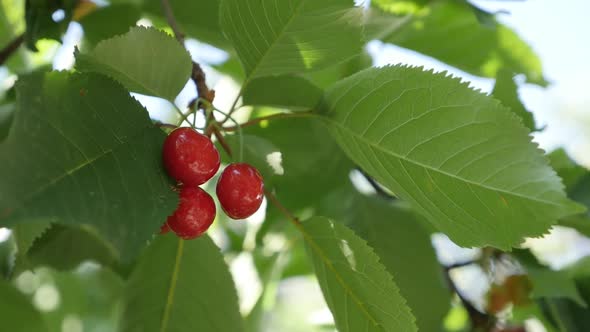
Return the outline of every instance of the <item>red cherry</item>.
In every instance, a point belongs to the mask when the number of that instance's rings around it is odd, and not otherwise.
[[[195,186],[201,185],[215,175],[220,165],[220,157],[218,152],[211,140],[206,136],[201,134],[190,128],[178,128],[168,135],[164,143],[163,150],[163,160],[165,168],[170,176],[186,185]]]
[[[235,163],[227,166],[222,173],[217,183],[216,192],[222,208],[229,217],[233,219],[243,219],[248,217],[255,213],[261,205],[263,198],[264,187],[262,177],[256,169],[248,164],[244,163]]]
[[[184,239],[193,239],[204,233],[214,221],[216,214],[216,209],[215,204],[211,196],[199,187],[182,187],[180,194],[180,203],[173,215],[169,217],[167,223],[171,230],[175,232],[180,237]]]

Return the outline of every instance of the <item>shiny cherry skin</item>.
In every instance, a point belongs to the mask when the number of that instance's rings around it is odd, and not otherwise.
[[[180,201],[176,210],[172,216],[168,217],[167,223],[171,230],[181,238],[186,240],[193,239],[201,235],[210,227],[214,220],[216,215],[216,208],[213,198],[207,193],[199,187],[183,187],[180,192]]]
[[[263,180],[257,169],[248,164],[244,163],[235,163],[227,166],[222,173],[217,184],[216,191],[221,207],[228,216],[233,219],[244,219],[255,213],[261,205],[263,199],[264,189]]]
[[[163,150],[163,159],[164,165],[168,173],[171,177],[185,185],[192,186],[197,186],[203,184],[216,174],[220,165],[220,156],[212,141],[206,136],[199,133],[191,128],[182,127],[175,130],[169,134],[164,143]]]

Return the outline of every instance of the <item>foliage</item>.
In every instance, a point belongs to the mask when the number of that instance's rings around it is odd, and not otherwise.
[[[542,130],[519,98],[517,76],[542,87],[546,83],[539,58],[525,41],[495,16],[464,0],[373,0],[369,7],[355,6],[352,0],[221,0],[207,1],[115,0],[107,3],[84,0],[1,0],[0,5],[0,76],[5,71],[18,79],[0,86],[0,231],[10,235],[0,245],[0,331],[61,331],[69,323],[88,331],[269,331],[295,331],[304,327],[278,323],[285,289],[299,280],[313,280],[332,315],[326,322],[312,322],[303,308],[289,308],[289,319],[304,320],[309,331],[448,331],[449,321],[466,313],[465,330],[495,331],[505,324],[520,326],[530,317],[537,317],[549,331],[585,331],[590,324],[584,311],[590,300],[590,266],[587,259],[560,270],[550,269],[520,246],[526,238],[546,235],[555,224],[570,227],[590,237],[590,172],[559,150],[547,155],[532,140],[531,131]],[[245,221],[231,221],[220,212],[208,234],[188,241],[157,233],[178,203],[175,183],[166,175],[160,156],[165,135],[178,126],[190,126],[214,138],[224,164],[244,161],[256,167],[265,180],[266,209]],[[363,50],[374,39],[418,52],[475,75],[496,79],[490,95],[475,90],[459,78],[401,64],[371,69],[372,56]],[[484,310],[465,297],[451,271],[464,265],[475,265],[492,275],[504,265],[514,276],[492,283]],[[442,266],[430,239],[433,232],[443,233],[460,246],[482,248],[480,257],[456,266]],[[62,42],[70,24],[79,24],[84,33],[75,50],[71,71],[51,71],[51,61],[63,61],[63,55],[51,53],[46,43]],[[248,256],[253,266],[250,270],[237,268]],[[250,273],[261,281],[259,289],[248,277]],[[238,85],[236,93],[226,83],[228,78]],[[56,301],[50,309],[42,299]],[[138,19],[154,26],[137,26]],[[214,184],[202,188],[214,193]]]

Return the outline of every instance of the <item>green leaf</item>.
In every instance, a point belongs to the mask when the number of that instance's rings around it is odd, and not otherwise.
[[[567,270],[559,271],[552,270],[545,266],[539,263],[535,256],[530,251],[522,250],[518,250],[514,253],[525,269],[533,285],[531,297],[535,299],[543,298],[550,299],[563,298],[571,300],[581,306],[586,307],[588,306],[578,290],[574,277],[570,275],[571,272]]]
[[[25,0],[25,19],[26,23],[25,42],[28,47],[33,51],[37,51],[35,44],[39,39],[48,38],[61,41],[61,37],[66,31],[71,19],[73,10],[77,2],[73,0]],[[59,10],[63,10],[64,18],[57,22],[52,19],[52,14]]]
[[[584,211],[583,207],[567,199],[560,180],[549,166],[543,155],[531,141],[528,131],[514,115],[489,96],[476,92],[456,79],[414,68],[396,66],[365,70],[337,83],[327,91],[321,113],[333,136],[349,157],[368,173],[399,196],[409,201],[435,225],[461,246],[482,246],[489,245],[507,249],[521,242],[523,237],[543,235],[560,217]]]
[[[31,265],[27,258],[27,254],[34,242],[46,232],[50,228],[51,224],[50,222],[38,222],[34,223],[24,223],[15,225],[12,229],[15,240],[17,250],[13,270],[13,274],[17,274],[23,270],[31,268]]]
[[[270,187],[275,177],[275,172],[269,164],[267,160],[267,155],[281,151],[276,146],[267,139],[252,135],[246,134],[242,135],[243,162],[246,162],[255,167],[263,177],[264,181],[266,187]],[[240,147],[240,139],[239,135],[226,135],[226,140],[234,153],[235,157],[239,155]],[[226,154],[222,154],[222,161],[229,164],[233,161]]]
[[[520,100],[518,94],[518,87],[513,79],[513,75],[510,71],[504,70],[499,70],[497,74],[496,82],[492,93],[493,97],[497,99],[505,106],[509,108],[522,119],[523,125],[532,131],[535,131],[535,124],[533,116],[525,107]]]
[[[528,82],[543,85],[547,83],[543,76],[541,61],[531,48],[514,31],[502,24],[496,22],[495,26],[482,25],[475,14],[471,5],[465,1],[437,1],[413,15],[398,16],[381,12],[377,9],[371,11],[379,23],[378,27],[370,27],[371,34],[387,42],[422,53],[440,60],[448,64],[479,76],[494,77],[501,68],[507,69],[511,72],[525,74]],[[372,25],[375,20],[371,17],[368,21]]]
[[[183,46],[172,37],[164,32],[153,28],[133,27],[126,34],[108,39],[99,43],[93,51],[87,54],[76,52],[76,68],[81,71],[97,72],[111,77],[119,81],[131,91],[164,98],[172,101],[186,84],[191,74],[192,62],[190,56]]]
[[[376,196],[364,196],[359,193],[350,185],[327,197],[326,203],[330,202],[331,217],[348,225],[373,248],[387,270],[393,277],[407,303],[416,319],[416,323],[419,331],[437,331],[441,329],[443,320],[450,308],[451,297],[439,263],[430,239],[430,234],[422,225],[423,221],[410,211]],[[320,213],[325,214],[326,210],[321,208]]]
[[[567,153],[564,149],[560,148],[553,151],[547,155],[547,156],[552,167],[562,179],[564,184],[569,191],[573,190],[581,180],[585,177],[590,177],[588,170],[583,167],[579,165],[569,157]]]
[[[0,105],[0,142],[2,142],[8,135],[12,122],[13,115],[15,107],[14,103],[9,103],[7,104]]]
[[[566,298],[571,300],[583,307],[587,307],[586,303],[579,293],[575,283],[566,273],[558,271],[553,271],[546,268],[545,269],[533,268],[526,268],[533,284],[533,290],[531,296],[534,298]]]
[[[176,20],[182,32],[188,36],[221,48],[229,49],[230,43],[223,36],[219,22],[219,8],[221,0],[209,0],[205,1],[169,1]],[[141,3],[144,11],[148,13],[150,18],[157,18],[162,27],[167,25],[162,8],[161,0],[139,0],[135,1],[129,0],[132,2],[137,2]],[[123,0],[115,0],[119,2]]]
[[[562,226],[573,228],[581,234],[585,236],[590,238],[590,216],[586,215],[582,215],[570,216],[563,218],[559,221],[559,225]]]
[[[412,314],[406,304],[391,276],[380,262],[378,257],[369,246],[349,229],[324,217],[315,217],[305,222],[300,226],[306,242],[309,254],[312,258],[317,276],[325,299],[334,316],[337,328],[340,332],[357,331],[417,331]]]
[[[76,268],[81,263],[85,261],[90,260],[105,266],[112,266],[116,264],[117,260],[116,253],[96,234],[92,230],[79,227],[64,226],[55,224],[40,237],[35,241],[27,253],[27,259],[32,267],[41,266],[49,266],[58,270],[68,270]]]
[[[2,315],[1,325],[3,330],[13,332],[32,332],[30,331],[40,332],[47,331],[47,327],[44,323],[40,314],[33,306],[27,298],[4,280],[0,280],[0,311]]]
[[[82,26],[84,30],[84,36],[87,41],[94,45],[103,40],[118,35],[126,33],[132,27],[136,25],[136,23],[141,17],[139,9],[135,6],[128,4],[123,4],[119,5],[112,5],[100,8],[83,17],[79,22]]]
[[[314,204],[321,199],[328,193],[339,187],[353,167],[350,161],[330,136],[328,132],[321,122],[313,118],[288,118],[284,119],[275,119],[260,126],[246,127],[243,133],[256,136],[271,142],[281,152],[284,175],[274,175],[271,180],[277,196],[280,200],[288,203],[290,209],[300,209]]]
[[[127,287],[126,302],[121,331],[126,332],[136,331],[147,332],[156,331],[160,332],[173,331],[243,331],[242,320],[238,308],[236,291],[230,274],[219,250],[207,236],[186,242],[172,235],[160,236],[149,246],[132,274]]]
[[[248,83],[243,92],[243,101],[245,105],[259,105],[281,107],[298,110],[308,110],[317,105],[324,91],[306,79],[298,76],[280,75],[282,76],[271,76],[255,79]]]
[[[92,74],[70,74],[63,72],[51,72],[22,77],[17,84],[18,104],[13,126],[9,136],[0,146],[0,224],[9,226],[21,223],[44,222],[57,222],[67,224],[91,224],[117,248],[123,260],[127,261],[138,253],[174,209],[178,200],[161,165],[161,147],[166,135],[152,124],[144,108],[119,85],[105,77]]]
[[[226,37],[232,42],[249,78],[317,70],[339,63],[360,53],[362,36],[361,25],[362,9],[353,7],[353,2],[349,0],[293,0],[287,1],[265,0],[260,1],[222,0],[220,11],[220,22]]]

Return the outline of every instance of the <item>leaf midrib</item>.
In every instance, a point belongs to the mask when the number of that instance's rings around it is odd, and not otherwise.
[[[329,259],[319,245],[315,242],[313,238],[305,229],[302,225],[298,224],[297,225],[305,239],[310,245],[320,258],[325,266],[327,266],[334,274],[337,280],[347,294],[352,297],[355,303],[365,315],[375,326],[380,327],[377,321],[365,306],[363,301],[357,297],[348,284],[344,280],[338,272],[331,263]]]
[[[178,243],[174,266],[167,295],[166,305],[164,309],[163,317],[161,323],[160,332],[165,332],[167,329],[173,305],[174,305],[174,297],[180,269],[181,264],[184,251],[184,239],[178,239]]]
[[[288,29],[288,28],[303,6],[306,0],[301,0],[300,2],[293,12],[293,15],[288,19],[286,23],[276,36],[276,37],[271,43],[255,65],[250,72],[242,85],[244,88],[251,79],[255,78],[255,74],[266,57],[274,47],[278,41],[282,38],[284,34]]]
[[[559,207],[563,207],[563,205],[534,197],[526,196],[519,193],[510,192],[503,189],[493,187],[480,183],[469,180],[433,167],[429,165],[427,165],[415,160],[409,159],[394,152],[386,149],[380,145],[376,144],[336,121],[326,116],[321,116],[324,120],[328,121],[344,131],[349,133],[356,138],[366,144],[376,149],[394,157],[424,168],[447,176],[485,189],[494,191],[540,203],[551,205]]]
[[[58,183],[64,179],[68,176],[72,176],[79,171],[109,155],[113,154],[117,150],[122,147],[126,145],[135,138],[143,134],[145,130],[149,128],[149,126],[144,126],[139,128],[138,132],[133,135],[128,136],[128,140],[124,141],[110,149],[102,151],[101,153],[94,157],[86,160],[84,162],[69,169],[64,169],[64,173],[56,177],[49,180],[44,184],[30,194],[26,197],[20,200],[20,204],[17,204],[13,209],[23,208],[24,204],[43,192],[50,187]],[[51,123],[49,124],[55,128]]]

